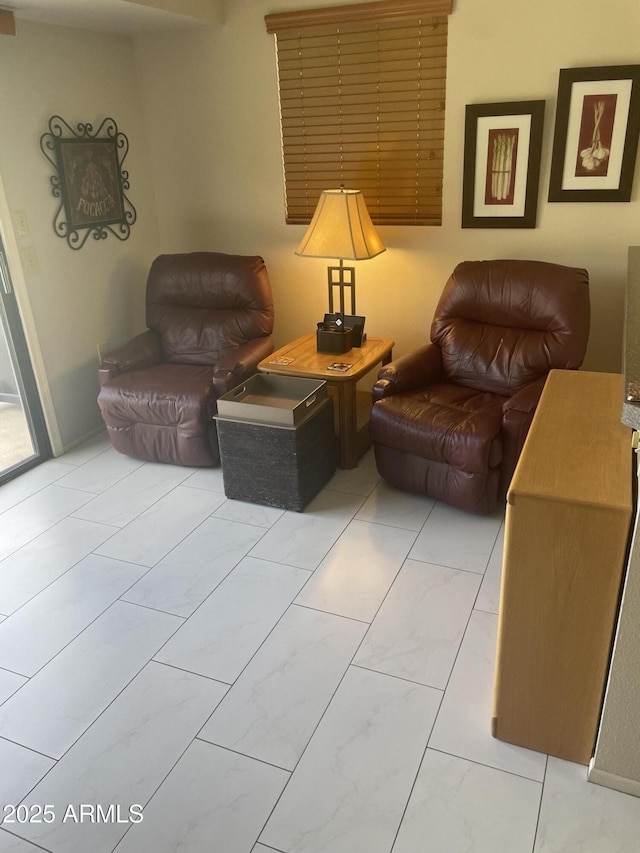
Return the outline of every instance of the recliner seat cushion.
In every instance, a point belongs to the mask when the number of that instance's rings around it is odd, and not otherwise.
[[[215,427],[210,418],[216,411],[216,401],[212,383],[212,371],[210,367],[189,365],[161,364],[145,370],[122,374],[111,379],[102,387],[99,400],[102,415],[114,445],[119,451],[143,459],[195,466],[215,464],[219,459],[215,446]]]
[[[372,410],[371,433],[374,443],[385,445],[470,473],[484,473],[500,465],[503,453],[501,436],[503,396],[450,384],[438,383],[408,394],[397,394],[376,402]]]

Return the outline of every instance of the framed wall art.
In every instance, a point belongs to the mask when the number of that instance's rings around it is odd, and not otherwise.
[[[40,139],[41,149],[55,171],[50,180],[52,195],[61,201],[54,217],[54,231],[74,249],[81,249],[91,233],[96,240],[104,239],[111,233],[121,240],[129,238],[131,225],[136,221],[136,211],[126,194],[129,187],[129,175],[122,167],[129,148],[127,137],[119,131],[114,118],[105,118],[95,132],[91,123],[79,123],[74,129],[58,115],[50,117],[49,129]]]
[[[464,157],[462,228],[535,228],[536,222],[542,135],[545,101],[533,101],[470,105],[466,106]]]
[[[564,69],[560,70],[549,192],[549,202],[603,202],[630,201],[640,128],[640,65]]]

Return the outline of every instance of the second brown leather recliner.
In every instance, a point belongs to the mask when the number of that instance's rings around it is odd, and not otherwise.
[[[431,325],[431,343],[381,368],[374,390],[371,432],[378,471],[384,479],[398,488],[431,496],[459,508],[478,513],[491,513],[505,496],[549,370],[556,368],[576,369],[581,366],[588,341],[590,316],[587,270],[536,261],[496,260],[459,263],[445,286]]]
[[[190,466],[212,466],[220,461],[214,417],[217,399],[254,373],[258,363],[273,351],[272,333],[274,314],[271,286],[263,259],[258,256],[244,256],[207,252],[160,255],[153,263],[149,273],[146,295],[146,315],[148,330],[104,358],[99,370],[100,391],[98,403],[113,446],[122,453],[143,459]]]

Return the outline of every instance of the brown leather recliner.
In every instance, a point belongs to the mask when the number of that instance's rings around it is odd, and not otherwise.
[[[147,330],[104,358],[99,369],[100,390],[98,403],[112,443],[116,450],[141,459],[192,466],[211,466],[220,463],[214,416],[217,398],[255,373],[257,363],[273,351],[272,333],[274,314],[271,286],[263,259],[258,256],[243,256],[206,252],[162,255],[153,262],[148,278],[146,296],[146,316]]]
[[[589,333],[590,314],[587,270],[536,261],[498,260],[459,263],[445,286],[434,315],[431,330],[431,343],[381,368],[373,392],[371,431],[378,471],[383,478],[400,489],[425,494],[459,508],[478,513],[490,513],[504,499],[549,370],[554,368],[577,369],[582,365]]]

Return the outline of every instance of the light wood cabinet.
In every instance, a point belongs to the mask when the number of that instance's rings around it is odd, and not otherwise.
[[[496,738],[581,763],[588,763],[592,755],[604,689],[625,561],[632,508],[632,468],[631,431],[620,423],[624,380],[617,374],[554,370],[550,373],[508,492],[492,730]]]

